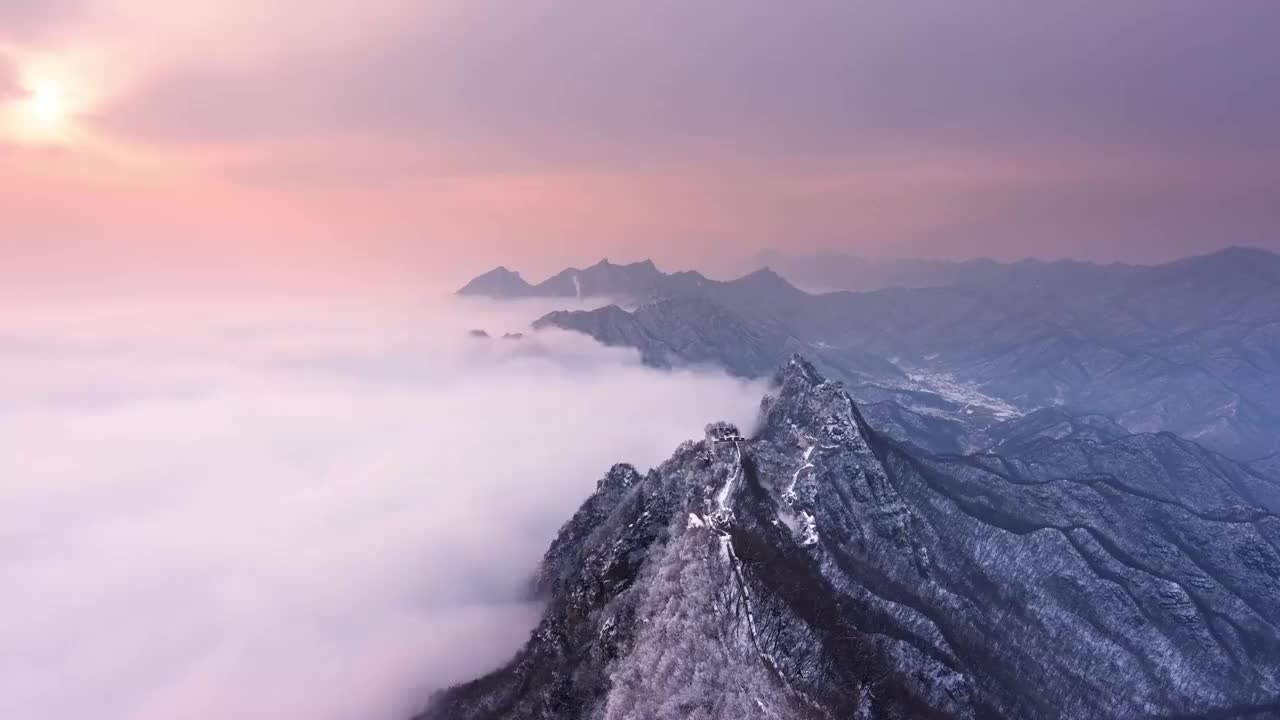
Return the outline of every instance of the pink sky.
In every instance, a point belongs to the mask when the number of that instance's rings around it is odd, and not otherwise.
[[[1181,0],[1044,4],[1003,1],[896,3],[889,0],[681,3],[379,0],[171,2],[165,0],[7,0],[0,8],[0,254],[9,275],[22,279],[229,270],[320,278],[460,278],[501,262],[539,276],[567,264],[652,257],[667,268],[708,264],[729,254],[773,248],[803,252],[825,249],[875,256],[1044,257],[1156,260],[1236,243],[1280,247],[1280,53],[1268,30],[1280,24],[1280,5],[1264,0],[1220,4]]]

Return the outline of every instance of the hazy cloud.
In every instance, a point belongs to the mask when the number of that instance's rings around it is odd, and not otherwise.
[[[19,81],[16,63],[4,53],[0,53],[0,102],[21,94],[22,90]]]
[[[0,458],[0,582],[6,589],[0,621],[0,716],[61,719],[146,720],[221,718],[404,719],[433,687],[469,677],[504,660],[525,638],[538,610],[521,602],[522,583],[555,531],[614,461],[655,464],[714,417],[750,422],[762,389],[717,375],[663,374],[643,368],[630,353],[605,349],[581,336],[554,333],[516,341],[468,339],[465,329],[517,330],[545,307],[468,305],[424,310],[421,303],[262,302],[226,299],[212,303],[24,305],[0,317],[0,432],[6,439]]]
[[[4,0],[0,5],[0,41],[9,40],[30,41],[40,39],[58,28],[61,24],[82,12],[89,3],[89,0]]]
[[[1022,142],[1169,143],[1194,151],[1196,143],[1275,145],[1280,116],[1280,52],[1269,33],[1280,21],[1280,5],[1245,0],[1228,8],[1189,0],[1036,4],[989,0],[967,3],[822,0],[793,6],[757,0],[689,4],[663,0],[651,3],[470,3],[456,9],[450,33],[426,23],[387,30],[342,53],[319,52],[265,67],[193,66],[164,69],[107,116],[119,130],[145,136],[210,141],[312,132],[400,132],[429,137],[438,134],[460,141],[516,140],[528,153],[551,142],[549,153],[636,144],[651,151],[694,142],[741,143],[758,151],[844,151],[902,144],[987,146]]]

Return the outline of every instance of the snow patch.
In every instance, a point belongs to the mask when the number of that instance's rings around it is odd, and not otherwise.
[[[736,441],[734,445],[736,460],[732,473],[721,488],[715,499],[717,512],[722,513],[726,515],[730,513],[728,506],[728,499],[737,481],[741,474],[742,464],[742,458],[741,447]]]
[[[815,519],[813,515],[807,511],[800,511],[800,519],[799,536],[798,541],[801,546],[808,547],[818,544],[819,537]]]
[[[795,489],[799,479],[800,474],[807,469],[811,469],[815,467],[811,460],[812,454],[817,447],[816,442],[813,438],[805,436],[803,440],[809,442],[804,452],[802,464],[796,469],[791,478],[789,485],[782,491],[782,499],[789,505],[793,505],[797,498]]]

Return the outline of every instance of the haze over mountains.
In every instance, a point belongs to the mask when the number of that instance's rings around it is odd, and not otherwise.
[[[932,287],[961,284],[1005,283],[1080,272],[1119,279],[1140,270],[1142,266],[1118,262],[1102,264],[1073,260],[1044,261],[1035,259],[1005,262],[982,258],[963,261],[913,258],[897,259],[872,259],[846,254],[827,252],[810,255],[797,255],[768,250],[751,256],[744,262],[728,262],[726,269],[730,275],[741,275],[763,267],[772,268],[798,286],[812,291],[855,290],[865,291],[896,287]]]
[[[1172,432],[1245,461],[1280,452],[1280,256],[1261,250],[1235,248],[1154,266],[1062,262],[897,262],[887,264],[886,281],[919,283],[924,287],[889,287],[868,291],[804,292],[772,269],[761,269],[731,281],[717,281],[696,272],[663,273],[650,262],[568,269],[535,286],[502,268],[469,282],[459,293],[492,297],[616,297],[620,304],[591,311],[555,312],[534,323],[585,332],[607,344],[637,347],[647,363],[659,367],[705,362],[751,378],[765,375],[792,352],[805,352],[825,372],[845,382],[869,415],[900,439],[934,451],[963,452],[991,447],[1001,432],[998,424],[1045,407],[1070,415],[1101,415],[1130,432]]]

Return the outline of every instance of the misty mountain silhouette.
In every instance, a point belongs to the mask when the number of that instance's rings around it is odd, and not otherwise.
[[[942,417],[929,437],[898,437],[929,448],[984,449],[992,422],[1043,408],[1060,408],[1076,415],[1104,414],[1131,432],[1171,431],[1246,461],[1280,451],[1280,256],[1261,250],[1236,248],[1156,266],[1096,265],[1079,262],[984,264],[985,280],[930,287],[810,294],[798,289],[775,271],[761,270],[731,281],[715,281],[695,272],[663,274],[648,262],[630,266],[596,265],[590,281],[578,279],[594,295],[619,296],[623,305],[639,305],[630,318],[616,309],[553,313],[536,323],[587,333],[608,344],[637,347],[646,361],[662,368],[684,363],[714,363],[743,376],[762,376],[792,352],[805,352],[826,372],[847,383],[853,396],[866,405],[892,400],[898,408],[868,408],[907,421],[903,412]],[[592,272],[572,270],[556,276],[559,288],[574,273]]]

